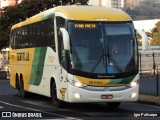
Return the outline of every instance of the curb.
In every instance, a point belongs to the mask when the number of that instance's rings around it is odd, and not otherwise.
[[[160,96],[156,96],[146,95],[141,94],[140,93],[139,98],[137,102],[145,104],[156,105],[156,106],[160,106]]]

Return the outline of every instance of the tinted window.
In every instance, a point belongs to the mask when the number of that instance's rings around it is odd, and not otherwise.
[[[12,30],[10,39],[11,43],[11,47],[15,49],[27,48],[38,47],[51,46],[55,51],[55,46],[54,29],[54,23],[53,19],[49,19],[39,22],[24,26],[20,28],[15,28],[17,29]]]

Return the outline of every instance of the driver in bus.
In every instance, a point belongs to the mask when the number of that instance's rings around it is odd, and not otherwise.
[[[114,55],[118,54],[119,50],[120,49],[116,46],[118,45],[112,45],[112,47],[111,51],[112,55]]]

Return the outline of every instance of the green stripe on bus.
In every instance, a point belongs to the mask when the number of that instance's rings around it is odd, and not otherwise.
[[[129,77],[121,79],[114,79],[109,82],[109,84],[129,84],[135,77],[136,76],[132,76],[130,77]]]
[[[113,79],[107,84],[119,84],[122,80],[123,79]]]
[[[40,83],[42,79],[43,72],[45,59],[47,48],[48,47],[45,47],[41,48],[35,48],[34,56],[33,61],[31,75],[29,83],[30,84],[38,86]]]
[[[50,18],[54,18],[55,14],[53,11],[52,12],[45,14],[47,15],[42,16],[41,20],[45,20]]]
[[[119,83],[122,84],[128,84],[136,77],[134,76],[130,76],[132,77],[123,78],[121,82]]]

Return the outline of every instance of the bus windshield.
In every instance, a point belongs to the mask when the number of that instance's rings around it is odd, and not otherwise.
[[[88,23],[80,22],[69,22],[68,25],[68,30],[70,38],[71,49],[70,56],[71,69],[73,70],[96,74],[118,74],[123,73],[130,72],[134,71],[138,69],[137,53],[137,49],[134,28],[132,23],[94,23],[86,22]]]

